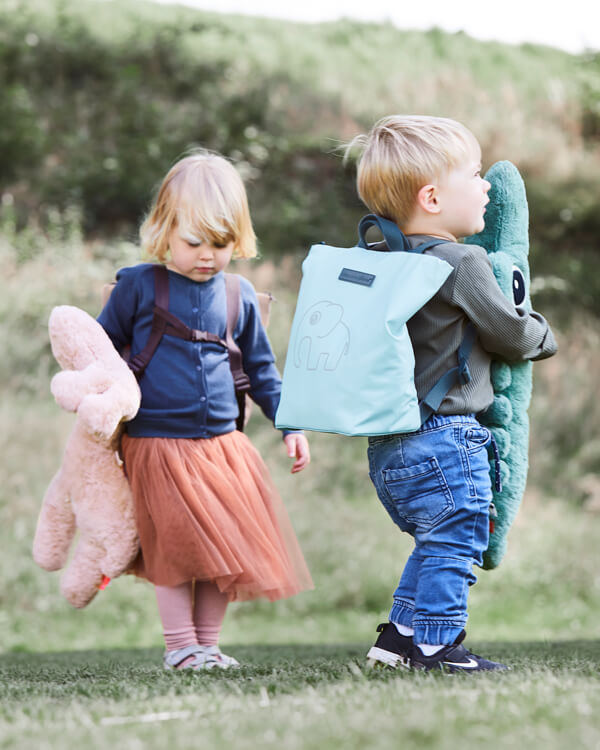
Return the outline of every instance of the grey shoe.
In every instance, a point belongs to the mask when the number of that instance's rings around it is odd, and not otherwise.
[[[193,664],[193,669],[211,669],[216,667],[222,669],[239,668],[240,664],[236,659],[221,652],[218,646],[199,646],[199,650]]]
[[[182,648],[166,652],[163,658],[163,664],[165,669],[170,670],[189,669],[198,670],[207,670],[215,668],[226,669],[239,667],[239,662],[234,658],[224,654],[220,650],[217,646],[202,646],[195,644]],[[179,666],[181,665],[189,659],[188,663],[183,666]]]
[[[196,655],[200,647],[196,643],[189,646],[165,652],[163,659],[163,665],[166,670],[191,669],[193,660],[190,660],[185,666],[181,666],[185,661]]]

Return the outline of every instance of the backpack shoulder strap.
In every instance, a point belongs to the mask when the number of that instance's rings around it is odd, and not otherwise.
[[[153,268],[155,287],[155,306],[168,311],[169,299],[169,287],[168,272],[167,267],[160,263],[156,263]]]
[[[238,430],[243,431],[245,418],[246,394],[250,389],[250,379],[243,369],[242,353],[233,336],[240,312],[240,275],[225,273],[225,284],[227,311],[226,341],[231,372],[232,373],[239,410],[239,414],[236,424]]]
[[[433,239],[423,243],[419,245],[414,248],[410,248],[406,251],[414,253],[423,254],[427,250],[435,247],[442,244],[447,244],[450,240],[437,239]]]
[[[134,373],[138,381],[141,379],[165,332],[167,324],[167,321],[157,313],[158,309],[168,312],[169,296],[169,290],[168,271],[164,265],[158,263],[153,266],[155,295],[154,313],[150,335],[144,348],[128,362],[129,367]]]
[[[432,414],[436,413],[443,399],[454,385],[469,383],[471,375],[467,364],[477,333],[473,324],[469,322],[466,327],[463,339],[458,350],[458,365],[447,372],[440,378],[421,401],[419,406],[422,425]],[[438,239],[432,239],[408,250],[413,253],[422,254],[427,250],[448,242],[448,240]]]
[[[227,316],[226,339],[229,347],[238,348],[233,339],[233,334],[239,317],[240,305],[240,282],[238,274],[224,273],[227,307]]]
[[[422,425],[432,414],[436,413],[445,396],[454,385],[470,383],[471,377],[467,362],[477,336],[477,331],[473,323],[468,321],[463,338],[458,350],[458,366],[453,368],[443,375],[420,402],[419,406]]]

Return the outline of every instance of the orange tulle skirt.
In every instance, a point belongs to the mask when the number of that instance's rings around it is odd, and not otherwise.
[[[285,509],[262,459],[247,437],[239,430],[208,439],[132,438],[125,434],[122,440],[122,452],[133,495],[141,550],[131,572],[161,586],[176,586],[191,580],[213,581],[233,601],[264,597],[273,600],[288,597],[312,587],[312,580]]]

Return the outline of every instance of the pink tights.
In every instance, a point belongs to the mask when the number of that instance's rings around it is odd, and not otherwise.
[[[228,602],[228,596],[220,592],[216,584],[206,581],[186,582],[176,587],[155,586],[157,601],[167,650],[169,651],[195,644],[204,645],[217,645]]]

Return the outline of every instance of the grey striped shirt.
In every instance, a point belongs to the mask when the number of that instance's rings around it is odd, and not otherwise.
[[[546,319],[540,314],[516,309],[514,305],[502,292],[494,276],[487,252],[482,247],[449,242],[437,246],[425,252],[447,261],[454,269],[439,291],[407,324],[415,354],[415,382],[419,399],[424,397],[441,376],[457,365],[457,353],[469,320],[476,326],[478,336],[468,361],[472,380],[467,384],[453,387],[443,400],[437,412],[444,415],[476,414],[487,408],[493,401],[493,390],[490,378],[490,366],[493,358],[509,362],[544,359],[553,355],[558,349]],[[413,248],[431,238],[420,235],[412,235],[408,238]]]

